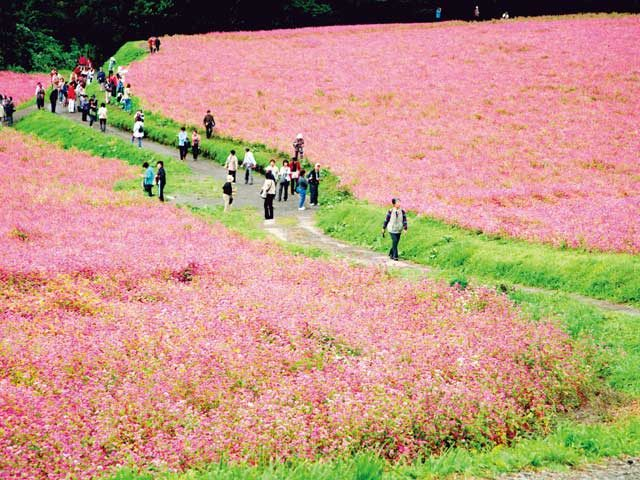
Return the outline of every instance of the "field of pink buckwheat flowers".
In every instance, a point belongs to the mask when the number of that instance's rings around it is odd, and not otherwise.
[[[269,244],[244,240],[218,225],[212,226],[170,206],[111,189],[113,180],[140,173],[118,163],[58,149],[13,132],[0,132],[1,181],[0,254],[0,471],[12,478],[88,478],[119,466],[183,469],[219,459],[244,460],[329,457],[370,448],[392,459],[415,456],[421,450],[437,451],[449,446],[503,443],[524,432],[545,430],[551,414],[580,404],[590,374],[584,369],[579,352],[557,326],[548,322],[528,323],[505,297],[483,289],[462,291],[428,281],[413,283],[388,277],[383,271],[290,256]]]
[[[335,27],[252,33],[221,33],[163,38],[163,51],[131,66],[129,76],[146,107],[185,122],[199,124],[206,109],[211,108],[217,117],[219,132],[291,151],[291,141],[298,132],[305,133],[307,157],[329,167],[359,197],[382,204],[399,194],[407,208],[473,229],[559,245],[638,253],[640,249],[640,168],[637,161],[640,143],[637,112],[640,108],[640,16],[513,21],[498,23]]]
[[[16,105],[35,96],[36,83],[40,81],[45,88],[49,85],[49,77],[45,74],[30,74],[18,73],[10,71],[0,71],[0,95],[13,97],[14,103]]]

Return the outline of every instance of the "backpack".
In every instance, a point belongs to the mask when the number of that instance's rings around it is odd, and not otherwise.
[[[398,233],[402,232],[403,226],[403,217],[404,215],[402,210],[395,210],[390,210],[391,217],[387,228],[390,233]]]

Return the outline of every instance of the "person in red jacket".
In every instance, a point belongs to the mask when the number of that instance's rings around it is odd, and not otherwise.
[[[77,95],[76,94],[75,83],[71,82],[68,87],[67,91],[68,107],[68,112],[70,113],[74,113],[75,111],[75,107]]]

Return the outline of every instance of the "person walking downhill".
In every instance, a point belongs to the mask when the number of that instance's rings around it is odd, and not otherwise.
[[[291,188],[291,195],[294,195],[297,191],[298,180],[300,175],[301,165],[300,161],[292,157],[290,164],[291,176],[291,180],[290,184]]]
[[[143,176],[143,190],[147,193],[149,197],[152,197],[153,195],[152,191],[155,177],[155,173],[154,172],[153,167],[150,166],[148,162],[144,162],[142,166],[145,168],[145,172]]]
[[[38,82],[36,88],[36,101],[37,109],[40,110],[44,109],[45,99],[45,90],[40,82]]]
[[[223,192],[224,212],[229,211],[233,202],[233,177],[228,174],[226,181],[223,186]]]
[[[51,92],[49,96],[51,111],[51,113],[56,113],[56,109],[58,98],[58,92],[57,88],[53,87]]]
[[[257,164],[255,160],[254,156],[249,147],[245,147],[245,153],[242,165],[245,169],[245,184],[253,185],[253,171]]]
[[[273,220],[274,214],[273,202],[276,195],[276,184],[274,175],[271,171],[267,171],[265,176],[265,180],[262,187],[261,192],[261,196],[264,200],[265,221]]]
[[[384,236],[386,231],[389,231],[392,241],[392,245],[388,255],[392,260],[397,261],[398,259],[398,246],[400,239],[403,230],[407,232],[407,223],[406,212],[401,207],[399,198],[392,198],[392,208],[387,213],[384,223],[383,222],[382,235]]]
[[[288,201],[288,193],[290,178],[291,173],[288,160],[284,160],[282,166],[279,171],[278,179],[279,179],[278,199],[279,203],[282,199],[283,193],[284,191],[284,201]]]
[[[187,155],[189,146],[188,141],[188,137],[185,126],[182,126],[178,135],[178,140],[179,154],[180,160],[185,160]]]
[[[138,116],[133,127],[133,128],[131,141],[132,145],[137,138],[138,147],[142,149],[142,140],[144,136],[144,123]]]
[[[238,161],[235,150],[231,150],[229,155],[226,160],[225,165],[226,170],[227,168],[227,173],[233,177],[233,183],[236,183],[236,174],[238,166]]]
[[[192,148],[193,160],[196,162],[200,152],[200,137],[196,129],[194,127],[192,134],[191,143],[192,141]]]
[[[211,138],[213,130],[215,126],[215,121],[213,115],[212,115],[210,110],[207,110],[206,114],[203,120],[203,124],[205,128],[206,134],[206,138],[209,139]]]
[[[308,185],[308,181],[305,175],[305,170],[301,168],[300,173],[298,184],[296,190],[300,196],[299,201],[299,205],[298,210],[306,210],[305,203]]]
[[[98,118],[101,132],[105,133],[106,131],[106,125],[108,113],[107,112],[107,107],[106,109],[105,103],[101,103],[101,105],[99,109],[98,110]]]
[[[155,180],[158,187],[158,194],[160,202],[164,202],[164,189],[166,185],[166,174],[163,163],[162,161],[158,161],[156,165],[157,171]]]
[[[310,191],[310,206],[317,206],[318,204],[319,184],[321,180],[320,165],[319,163],[316,163],[314,168],[307,177],[309,185]]]

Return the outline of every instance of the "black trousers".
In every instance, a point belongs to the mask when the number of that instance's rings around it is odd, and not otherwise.
[[[193,159],[196,161],[200,152],[199,145],[195,144],[193,144],[192,149]]]
[[[236,171],[234,170],[228,170],[228,175],[230,175],[233,177],[233,181],[235,184],[236,180]]]
[[[99,119],[100,129],[103,132],[107,131],[106,130],[106,119]]]
[[[158,192],[159,200],[163,202],[164,202],[164,188],[166,184],[167,183],[159,183],[158,186]]]
[[[281,181],[279,185],[278,197],[278,201],[281,201],[284,191],[284,201],[287,201],[288,197],[288,192],[289,182],[283,182]]]
[[[274,212],[273,203],[275,196],[275,194],[267,194],[266,198],[264,200],[265,219],[269,220],[274,218]]]
[[[292,178],[290,182],[291,195],[293,195],[296,193],[296,189],[298,184],[298,179],[296,178]]]
[[[56,112],[57,101],[52,100],[50,101],[51,107],[51,112],[54,113]]]
[[[186,145],[182,145],[184,146],[179,146],[180,161],[181,160],[185,160],[187,156],[188,150],[188,146]]]
[[[213,130],[213,125],[207,125],[205,126],[206,134],[206,138],[211,138]]]
[[[391,233],[390,231],[390,235],[392,240],[392,245],[390,250],[389,253],[390,258],[397,260],[398,258],[398,245],[400,240],[401,234],[402,233]]]
[[[150,197],[153,196],[152,191],[153,185],[151,184],[144,184],[144,190]]]
[[[309,185],[310,189],[310,204],[317,205],[318,203],[318,189],[319,185],[314,183],[310,183]]]

